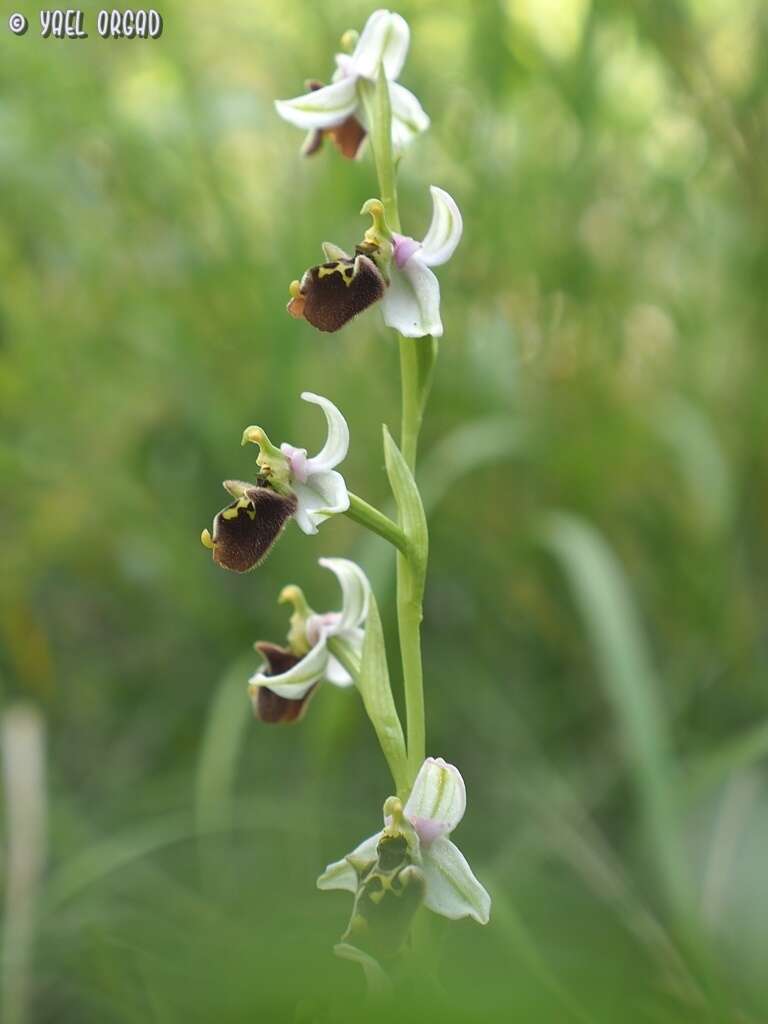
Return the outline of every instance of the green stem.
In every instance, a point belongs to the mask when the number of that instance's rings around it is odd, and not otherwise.
[[[397,613],[406,707],[408,764],[410,781],[414,779],[425,756],[425,715],[420,628],[423,616],[422,607],[425,552],[405,551],[401,550],[397,558]],[[425,406],[430,387],[436,355],[436,344],[432,338],[412,339],[400,337],[400,355],[402,409],[400,448],[409,470],[414,473],[420,430]],[[396,184],[396,170],[391,137],[391,108],[389,86],[382,67],[375,84],[361,82],[362,95],[368,117],[381,198],[390,230],[400,232],[400,223]]]
[[[344,515],[386,540],[406,556],[409,552],[410,548],[408,539],[404,531],[398,525],[377,509],[353,493],[349,492],[350,505]]]
[[[398,205],[395,163],[391,138],[391,105],[389,87],[383,66],[380,66],[377,82],[360,81],[359,86],[371,130],[371,136],[380,194],[389,228],[397,232],[401,231]]]
[[[401,451],[410,469],[414,472],[420,431],[425,408],[431,387],[435,363],[437,356],[437,340],[431,337],[427,337],[416,339],[400,337],[401,392],[402,396]]]
[[[406,707],[408,768],[411,785],[426,755],[425,709],[420,629],[423,616],[422,609],[422,587],[417,578],[412,561],[399,554],[397,560],[397,613]]]
[[[418,361],[417,347],[419,340],[399,337],[400,354],[401,386],[401,424],[400,449],[409,468],[414,472],[421,421],[420,404],[418,390]]]

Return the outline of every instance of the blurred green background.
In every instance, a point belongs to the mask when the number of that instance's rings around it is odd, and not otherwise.
[[[431,517],[431,567],[424,622],[429,751],[461,766],[470,800],[457,840],[495,900],[492,924],[435,928],[447,1003],[440,1020],[760,1022],[768,1015],[767,569],[768,9],[758,0],[416,0],[399,5],[413,30],[403,83],[418,94],[434,123],[401,163],[401,205],[406,231],[419,237],[429,219],[429,183],[451,191],[465,215],[465,240],[441,275],[445,331],[419,466]],[[251,720],[244,682],[258,663],[253,640],[283,641],[287,617],[275,598],[287,581],[302,585],[316,608],[336,606],[335,581],[315,563],[322,554],[357,557],[376,581],[398,680],[388,550],[342,518],[308,539],[292,525],[263,568],[243,578],[218,570],[197,538],[226,497],[219,481],[252,472],[254,451],[239,448],[242,427],[257,421],[276,439],[320,446],[323,417],[297,397],[304,388],[329,396],[346,413],[353,439],[344,471],[349,487],[379,505],[387,501],[379,425],[398,426],[397,352],[375,309],[334,337],[286,316],[287,284],[318,259],[323,239],[349,248],[364,228],[357,210],[377,190],[371,161],[344,163],[330,146],[309,162],[297,157],[302,135],[275,117],[272,100],[301,92],[305,77],[328,78],[341,32],[362,25],[373,5],[347,0],[208,4],[165,0],[160,41],[104,41],[95,34],[81,42],[39,39],[35,22],[23,38],[0,26],[0,527],[0,676],[5,710],[5,769],[33,808],[34,775],[14,737],[21,703],[38,708],[46,733],[47,854],[32,934],[11,876],[33,863],[36,840],[5,833],[4,1001],[8,1024],[285,1020],[360,1020],[358,970],[330,953],[351,909],[348,896],[315,892],[316,874],[375,828],[390,782],[358,699],[326,686],[298,728],[269,728]],[[396,1009],[400,1019],[434,1019],[415,994]]]

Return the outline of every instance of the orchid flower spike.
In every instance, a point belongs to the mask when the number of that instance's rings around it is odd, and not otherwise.
[[[462,237],[463,223],[460,211],[454,199],[443,189],[431,185],[430,190],[433,206],[433,216],[428,231],[420,242],[402,234],[393,234],[393,260],[389,286],[383,297],[382,307],[385,323],[407,338],[418,338],[429,335],[436,338],[443,336],[443,327],[440,314],[440,289],[438,279],[430,268],[448,262]]]
[[[356,158],[369,130],[359,88],[360,80],[375,81],[382,65],[389,83],[392,118],[392,143],[396,152],[400,152],[420,133],[429,128],[429,119],[415,96],[395,81],[403,66],[409,46],[410,32],[407,22],[399,15],[383,9],[374,12],[369,18],[351,54],[342,53],[335,55],[336,68],[330,86],[311,80],[307,83],[308,93],[293,99],[275,101],[277,112],[285,121],[310,132],[302,150],[305,155],[311,155],[321,148],[324,136],[328,135],[345,158]],[[354,38],[357,33],[347,33],[344,38]]]
[[[401,834],[407,838],[409,862],[423,871],[425,885],[424,904],[433,912],[451,919],[471,917],[483,925],[489,921],[491,897],[474,875],[465,858],[449,837],[463,818],[466,806],[465,784],[459,770],[442,759],[429,757],[422,764],[405,806],[400,808],[400,802],[391,797],[385,804],[385,828],[364,841],[343,859],[329,865],[316,883],[320,889],[339,889],[358,894],[367,874],[380,855],[380,845],[383,838]]]
[[[354,680],[328,649],[328,640],[336,637],[356,660],[360,658],[364,634],[362,626],[367,616],[370,591],[370,585],[363,571],[354,562],[340,558],[320,558],[319,564],[336,574],[342,593],[341,611],[318,614],[310,608],[300,588],[293,586],[285,587],[279,597],[280,603],[291,603],[294,607],[285,648],[265,641],[254,645],[265,661],[263,667],[249,679],[249,690],[255,714],[262,721],[270,723],[285,723],[298,721],[302,717],[309,699],[319,682],[325,680],[337,686],[348,687]]]
[[[316,534],[320,524],[331,515],[344,512],[349,506],[349,498],[344,478],[334,469],[346,456],[349,444],[349,427],[339,409],[326,398],[310,392],[302,392],[301,399],[322,407],[329,431],[324,446],[317,455],[308,458],[307,450],[284,443],[277,449],[260,427],[252,426],[244,430],[242,443],[255,443],[260,450],[257,462],[259,473],[255,484],[233,479],[222,484],[235,500],[215,515],[212,531],[204,530],[201,537],[203,544],[212,550],[214,562],[235,572],[245,572],[257,566],[266,556],[292,516],[305,534]]]

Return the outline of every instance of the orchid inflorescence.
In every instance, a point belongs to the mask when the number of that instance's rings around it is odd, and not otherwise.
[[[288,442],[275,446],[260,425],[245,428],[241,443],[257,445],[256,469],[250,481],[228,480],[223,484],[232,499],[201,536],[218,566],[241,573],[259,566],[292,518],[307,536],[333,516],[344,514],[390,542],[398,551],[397,615],[404,683],[407,730],[403,730],[391,690],[380,617],[368,578],[360,567],[345,558],[320,558],[320,565],[336,575],[342,594],[340,611],[314,612],[299,586],[284,586],[278,600],[293,607],[285,643],[259,641],[254,645],[264,662],[247,683],[255,715],[263,723],[295,723],[303,717],[313,694],[323,682],[358,690],[392,774],[395,792],[384,801],[384,826],[323,872],[318,888],[347,890],[354,895],[353,911],[337,952],[364,964],[391,962],[408,949],[412,921],[421,906],[450,919],[469,917],[483,924],[489,920],[490,898],[449,836],[460,823],[466,808],[465,784],[458,769],[441,758],[426,757],[420,630],[427,553],[427,527],[414,473],[418,434],[442,330],[439,281],[431,269],[448,261],[462,238],[463,223],[456,201],[442,188],[431,186],[432,220],[421,241],[401,232],[395,182],[396,159],[431,123],[416,97],[396,81],[404,65],[410,38],[409,26],[400,15],[381,9],[371,15],[361,33],[345,32],[330,85],[309,81],[307,94],[275,103],[279,115],[309,133],[302,153],[315,154],[328,136],[344,157],[359,157],[369,142],[375,160],[381,197],[369,200],[361,209],[372,223],[351,251],[323,242],[325,262],[311,267],[289,287],[288,313],[324,332],[336,332],[373,304],[379,304],[386,324],[399,334],[403,397],[401,445],[397,446],[384,427],[385,465],[398,511],[396,522],[350,492],[337,468],[347,455],[350,433],[344,416],[329,399],[305,390],[300,398],[321,408],[327,421],[327,440],[316,455]]]

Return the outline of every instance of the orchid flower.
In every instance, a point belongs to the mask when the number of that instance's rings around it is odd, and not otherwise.
[[[261,449],[257,461],[259,475],[255,484],[233,479],[222,484],[235,500],[215,516],[212,531],[204,530],[201,539],[212,551],[214,561],[225,568],[238,572],[249,571],[263,560],[292,516],[305,534],[316,534],[320,524],[331,515],[344,512],[349,506],[349,498],[344,478],[334,469],[346,456],[349,444],[349,430],[345,419],[336,406],[326,398],[310,392],[303,392],[300,398],[323,408],[328,428],[326,443],[317,455],[308,458],[306,450],[284,442],[279,449],[273,445],[261,427],[249,426],[243,433],[242,444],[255,443]]]
[[[300,588],[293,586],[285,587],[279,597],[280,604],[288,602],[294,605],[287,648],[265,642],[257,642],[254,647],[265,659],[265,665],[249,679],[249,688],[254,711],[259,719],[269,723],[297,721],[302,715],[310,697],[319,682],[325,680],[339,687],[352,685],[352,677],[328,649],[328,641],[335,637],[357,661],[360,657],[363,641],[363,624],[367,616],[370,585],[363,571],[354,562],[341,558],[320,558],[319,564],[336,574],[342,593],[341,611],[318,614],[310,608]]]
[[[385,323],[407,338],[442,337],[443,327],[440,315],[440,289],[438,279],[430,268],[447,262],[457,247],[463,231],[462,216],[454,199],[443,189],[431,185],[433,216],[429,228],[422,241],[389,231],[380,199],[368,200],[360,212],[372,216],[373,222],[351,256],[333,243],[322,243],[327,262],[307,269],[300,280],[292,282],[290,288],[291,299],[287,307],[292,316],[305,319],[320,331],[335,332],[374,303],[381,301]]]
[[[405,806],[392,797],[385,803],[385,828],[364,841],[343,859],[329,865],[316,883],[320,889],[337,889],[358,893],[361,884],[380,854],[380,846],[383,839],[405,834],[408,841],[410,863],[421,869],[425,882],[424,904],[433,912],[451,919],[471,917],[483,925],[488,922],[490,914],[490,896],[474,875],[465,858],[449,837],[463,818],[466,806],[466,797],[464,781],[458,769],[441,758],[428,757],[421,766]]]
[[[375,81],[382,65],[389,85],[392,114],[392,143],[396,152],[400,152],[414,137],[428,128],[429,119],[415,96],[395,81],[403,66],[409,46],[410,32],[407,22],[399,15],[386,10],[377,10],[369,18],[351,54],[336,54],[336,68],[329,86],[311,80],[308,84],[309,92],[292,99],[275,101],[277,112],[286,121],[310,132],[303,149],[304,155],[310,155],[319,149],[326,134],[330,136],[342,154],[351,158],[358,155],[369,128],[359,88],[360,80]]]
[[[430,268],[448,262],[462,237],[463,225],[461,214],[455,201],[447,192],[437,186],[430,186],[433,205],[433,216],[428,231],[420,242],[408,236],[394,233],[392,237],[394,247],[389,286],[383,296],[382,307],[385,323],[407,338],[418,338],[428,335],[442,337],[443,327],[440,315],[440,289],[438,279]]]

